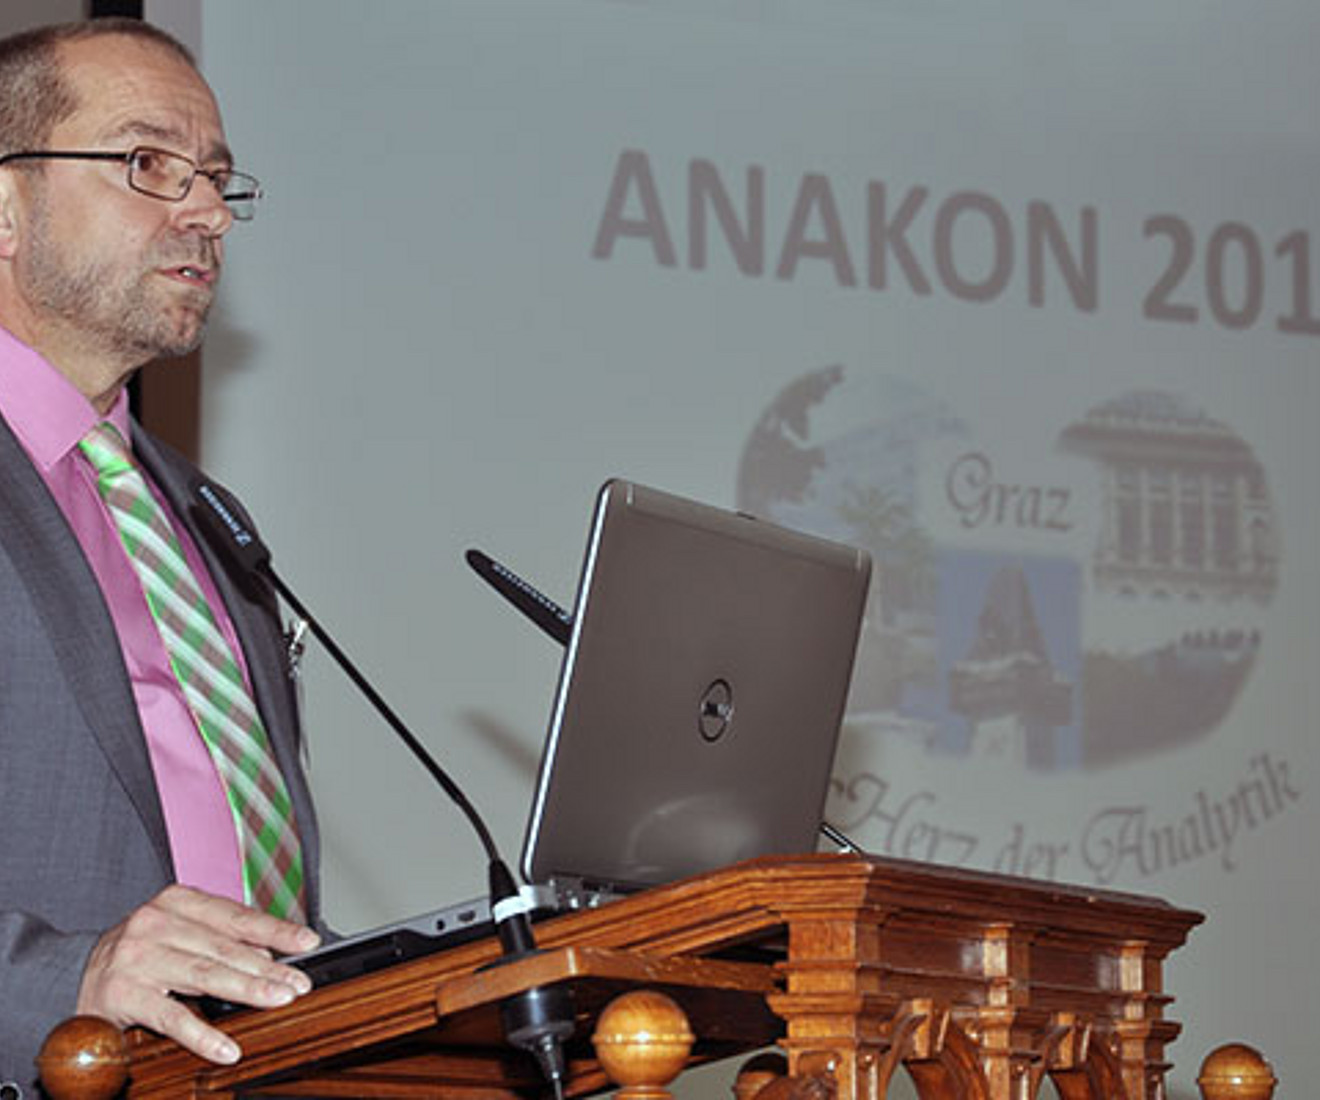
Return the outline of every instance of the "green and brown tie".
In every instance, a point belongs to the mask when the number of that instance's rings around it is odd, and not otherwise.
[[[79,444],[97,474],[98,488],[136,571],[172,667],[199,730],[223,782],[240,844],[246,900],[253,906],[290,920],[305,920],[304,879],[301,849],[286,785],[274,759],[268,737],[239,666],[189,565],[170,523],[129,454],[125,441],[113,425],[101,422]]]

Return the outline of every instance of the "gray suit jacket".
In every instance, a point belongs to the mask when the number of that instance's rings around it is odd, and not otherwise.
[[[100,589],[62,513],[6,423],[0,417],[0,1082],[14,1082],[35,1097],[33,1059],[49,1029],[72,1012],[85,960],[99,935],[175,879],[165,826],[145,741],[115,631]],[[262,716],[289,788],[304,846],[311,918],[319,923],[317,828],[299,755],[296,695],[287,668],[274,594],[265,585],[244,587],[199,535],[196,539],[239,635]],[[135,427],[134,450],[190,529],[191,463]]]

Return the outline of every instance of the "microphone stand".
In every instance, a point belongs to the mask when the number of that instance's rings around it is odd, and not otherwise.
[[[438,763],[309,610],[273,569],[270,551],[213,484],[201,479],[194,487],[194,513],[218,550],[246,574],[263,576],[308,627],[338,665],[466,817],[477,834],[487,856],[491,910],[503,955],[497,966],[538,952],[528,915],[531,905],[523,898],[482,817],[460,787]],[[499,1011],[509,1044],[532,1054],[560,1100],[566,1069],[562,1045],[574,1031],[574,1011],[568,991],[562,986],[532,987],[503,1001]]]

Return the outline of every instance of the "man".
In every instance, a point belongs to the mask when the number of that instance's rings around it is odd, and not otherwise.
[[[34,31],[0,42],[0,1083],[36,1095],[34,1058],[48,1029],[75,1012],[102,1015],[120,1026],[144,1025],[221,1064],[242,1057],[237,1045],[187,1007],[187,997],[204,994],[261,1008],[286,1004],[308,990],[306,976],[274,959],[315,947],[317,837],[305,779],[299,765],[295,706],[272,593],[230,575],[194,528],[187,512],[194,469],[129,421],[124,384],[149,359],[186,353],[199,343],[235,215],[248,218],[258,193],[255,180],[234,172],[216,102],[183,46],[145,23],[106,19]]]

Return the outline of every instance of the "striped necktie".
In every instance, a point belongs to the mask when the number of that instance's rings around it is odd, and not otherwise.
[[[115,426],[101,422],[79,444],[96,473],[98,488],[137,573],[173,671],[225,788],[240,845],[246,901],[255,907],[292,920],[305,919],[302,855],[287,789],[272,754],[270,742],[236,660],[186,560],[170,522],[129,455],[126,444]]]

